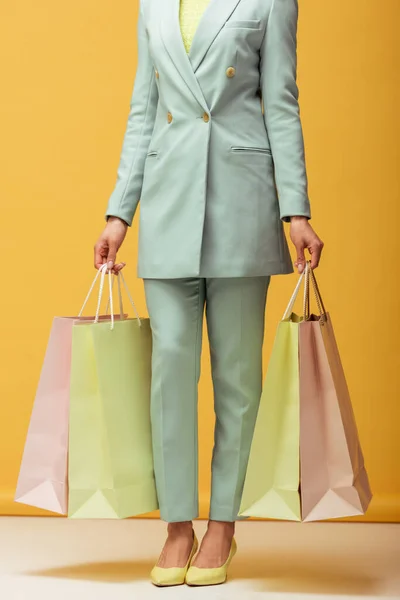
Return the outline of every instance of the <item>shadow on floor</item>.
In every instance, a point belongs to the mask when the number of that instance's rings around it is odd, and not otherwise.
[[[244,579],[252,581],[252,590],[257,591],[281,593],[342,594],[363,596],[376,595],[382,588],[382,583],[380,579],[372,577],[349,564],[345,567],[334,557],[322,554],[313,556],[308,551],[304,557],[286,552],[282,555],[265,555],[261,557],[256,555],[237,556],[233,562],[230,571],[230,580]]]
[[[59,567],[27,572],[26,575],[31,576],[85,580],[102,582],[125,583],[138,580],[148,580],[150,572],[155,562],[143,561],[137,561],[127,562],[122,561],[120,562],[109,562],[87,563],[75,564]]]
[[[302,560],[296,555],[286,553],[280,556],[274,555],[262,557],[249,555],[242,557],[237,556],[232,565],[229,572],[229,581],[233,582],[241,579],[251,581],[250,585],[253,592],[286,593],[341,594],[366,596],[379,594],[380,580],[372,578],[365,574],[352,570],[351,565],[345,568],[333,561],[328,563],[319,556],[313,557],[309,555]],[[126,583],[139,580],[148,580],[153,562],[143,561],[119,562],[85,563],[28,572],[27,575],[33,576],[119,583]]]

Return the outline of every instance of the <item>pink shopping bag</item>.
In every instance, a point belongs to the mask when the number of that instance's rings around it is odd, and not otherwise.
[[[302,521],[316,521],[334,518],[361,515],[365,513],[372,498],[372,494],[366,469],[355,417],[330,315],[325,309],[313,270],[307,265],[306,293],[308,297],[310,281],[313,287],[319,310],[319,315],[309,315],[299,326],[300,398],[300,452]]]
[[[86,298],[85,302],[78,316],[68,317],[54,317],[30,419],[14,500],[21,503],[62,514],[67,514],[67,500],[68,496],[67,473],[69,402],[72,330],[75,322],[96,320],[94,316],[86,317],[81,316],[90,294],[99,275],[99,271]],[[117,320],[124,314],[120,295],[120,315],[113,317]],[[110,314],[95,317],[99,320],[110,320]]]

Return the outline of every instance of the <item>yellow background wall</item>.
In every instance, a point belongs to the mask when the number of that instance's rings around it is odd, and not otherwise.
[[[12,501],[30,413],[53,315],[76,314],[94,274],[91,249],[102,228],[106,203],[114,184],[136,66],[136,36],[137,0],[110,2],[104,0],[21,2],[2,3],[0,40],[2,60],[1,125],[1,206],[0,229],[1,250],[0,425],[0,513],[42,514]],[[400,11],[398,0],[385,0],[384,9],[374,0],[331,1],[300,0],[298,51],[300,99],[313,214],[312,224],[326,244],[322,264],[317,273],[325,302],[333,318],[355,410],[369,474],[375,496],[366,520],[400,520],[400,394],[399,265],[399,180],[400,98],[398,26]],[[207,348],[205,344],[200,392],[201,432],[201,488],[203,516],[207,505],[212,437],[212,395]],[[296,275],[273,278],[267,308],[265,367],[268,359],[276,326],[295,284]],[[142,281],[136,279],[137,218],[119,258],[128,262],[125,272],[142,313],[146,313]]]

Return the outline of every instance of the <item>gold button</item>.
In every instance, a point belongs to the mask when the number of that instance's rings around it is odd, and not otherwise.
[[[209,120],[209,116],[208,113],[204,112],[203,116],[203,120],[206,122],[210,121]]]
[[[156,78],[159,78],[159,73],[157,69],[155,69],[155,74]]]
[[[226,71],[226,76],[230,78],[234,76],[236,71],[234,67],[228,67]]]
[[[167,119],[168,123],[171,123],[173,118],[171,113],[169,111],[167,114]]]

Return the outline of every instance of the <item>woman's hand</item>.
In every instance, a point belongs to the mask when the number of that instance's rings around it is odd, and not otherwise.
[[[125,263],[121,263],[115,264],[117,253],[125,238],[128,227],[127,223],[117,217],[109,217],[106,226],[98,240],[94,248],[94,265],[97,270],[104,264],[107,263],[109,269],[111,269],[115,274],[125,266]]]
[[[322,250],[324,245],[322,241],[314,231],[306,217],[296,216],[292,216],[290,223],[290,237],[296,249],[297,254],[297,258],[294,264],[298,269],[298,273],[302,273],[306,261],[304,251],[307,247],[311,255],[311,268],[316,269],[320,261]]]

